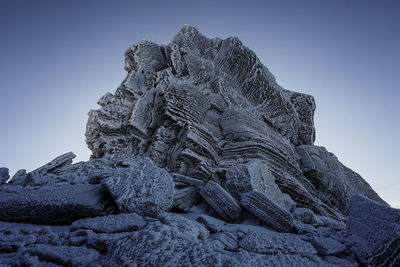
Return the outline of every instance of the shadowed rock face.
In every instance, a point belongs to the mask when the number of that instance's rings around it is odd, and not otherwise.
[[[25,266],[131,266],[175,266],[357,266],[361,264],[394,266],[399,264],[399,210],[391,209],[358,174],[341,164],[335,156],[322,147],[314,146],[315,132],[313,121],[315,104],[312,96],[286,90],[277,84],[274,77],[255,55],[236,38],[208,39],[191,26],[184,26],[168,45],[159,45],[149,41],[143,41],[130,47],[125,54],[125,68],[128,74],[114,94],[108,93],[99,99],[100,109],[90,111],[85,140],[92,151],[92,160],[72,164],[74,153],[66,153],[31,172],[21,169],[5,184],[9,177],[8,168],[0,168],[0,265]]]

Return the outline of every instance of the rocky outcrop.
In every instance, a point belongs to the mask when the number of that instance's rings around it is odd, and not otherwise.
[[[125,54],[126,77],[114,93],[107,93],[98,100],[99,109],[90,111],[85,136],[92,155],[90,161],[72,163],[75,155],[69,152],[28,173],[23,168],[9,180],[8,169],[0,168],[0,265],[25,266],[315,266],[399,265],[399,211],[389,208],[360,176],[339,162],[337,158],[322,147],[314,146],[315,132],[313,120],[315,104],[312,96],[287,90],[277,84],[274,77],[250,49],[237,38],[209,39],[190,26],[184,26],[168,45],[161,45],[145,40],[130,47]]]

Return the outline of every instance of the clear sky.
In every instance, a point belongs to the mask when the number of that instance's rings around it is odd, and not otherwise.
[[[317,135],[316,145],[323,145],[349,167],[361,174],[386,201],[400,208],[400,124],[398,103],[400,98],[400,1],[329,1],[325,0],[305,1],[124,1],[36,1],[0,0],[0,166],[9,167],[11,174],[22,167],[29,171],[68,151],[77,153],[77,161],[86,160],[91,156],[84,140],[87,112],[96,107],[96,100],[108,91],[113,93],[125,76],[123,53],[130,45],[145,38],[160,43],[168,43],[184,24],[193,25],[208,37],[238,36],[245,45],[252,49],[275,76],[279,84],[288,89],[314,95],[317,105],[315,120]]]

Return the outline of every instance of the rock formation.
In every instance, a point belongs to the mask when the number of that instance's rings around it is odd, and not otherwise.
[[[89,112],[85,139],[93,154],[89,161],[72,164],[74,153],[66,153],[33,171],[20,170],[9,180],[8,169],[0,167],[0,264],[15,266],[126,266],[130,265],[173,266],[263,266],[267,265],[288,266],[356,266],[360,264],[394,266],[399,263],[399,211],[389,207],[358,174],[341,164],[337,158],[322,147],[314,146],[315,134],[313,117],[316,106],[312,96],[287,90],[277,84],[274,77],[251,50],[236,38],[208,39],[191,26],[184,26],[167,46],[147,41],[138,42],[125,52],[126,77],[114,94],[107,93],[98,100],[100,108]]]

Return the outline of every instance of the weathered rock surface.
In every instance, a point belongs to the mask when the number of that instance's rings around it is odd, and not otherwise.
[[[258,159],[254,159],[247,163],[229,168],[226,174],[226,182],[225,186],[230,193],[237,199],[240,200],[240,195],[248,192],[252,190],[257,190],[267,194],[269,198],[276,202],[279,205],[289,211],[295,206],[295,202],[286,194],[283,194],[275,182],[275,178],[269,170],[267,165]]]
[[[348,202],[351,197],[356,194],[361,194],[373,200],[386,204],[360,175],[359,175],[339,162],[335,155],[327,151],[324,147],[303,145],[296,148],[297,153],[301,156],[300,165],[304,174],[316,188],[318,198],[331,207],[338,209],[342,213],[347,214],[348,210]]]
[[[9,173],[9,169],[7,168],[0,168],[0,185],[5,184],[8,179],[10,178]]]
[[[135,213],[121,213],[121,214],[82,219],[75,221],[71,224],[71,229],[89,229],[97,233],[110,233],[127,232],[136,231],[142,229],[146,224],[143,218]]]
[[[0,190],[0,220],[5,221],[10,221],[43,224],[67,224],[77,219],[105,215],[111,213],[114,208],[106,192],[101,185],[70,185],[44,186],[37,189],[29,189],[13,188],[13,186],[6,186]]]
[[[205,200],[218,214],[221,218],[228,222],[234,222],[240,218],[241,212],[241,208],[238,202],[226,191],[222,187],[216,183],[212,181],[210,181],[201,189],[200,194]]]
[[[347,232],[350,241],[353,245],[351,249],[362,263],[371,266],[396,266],[400,265],[400,210],[391,208],[383,204],[381,204],[359,195],[356,195],[351,198],[350,203],[349,216],[347,224]]]
[[[242,194],[240,204],[244,207],[251,213],[255,216],[263,221],[267,225],[273,229],[277,231],[284,232],[291,232],[293,225],[293,219],[291,214],[277,204],[272,200],[265,194],[257,190],[253,190],[249,192]]]
[[[171,209],[173,202],[174,184],[171,176],[166,170],[156,167],[149,158],[138,158],[128,167],[129,171],[126,176],[114,176],[102,180],[102,184],[114,199],[116,204],[121,212],[126,212],[128,213],[135,212],[141,215],[157,217],[158,215]]]
[[[8,170],[0,167],[0,266],[269,266],[395,266],[400,264],[399,211],[389,208],[360,176],[339,162],[337,158],[322,147],[314,146],[315,132],[313,118],[315,103],[312,96],[286,90],[277,84],[274,77],[250,49],[244,46],[239,39],[231,37],[224,40],[217,38],[209,39],[190,26],[184,26],[168,45],[159,45],[150,41],[143,41],[132,46],[125,52],[125,69],[128,75],[113,94],[107,93],[98,100],[99,109],[90,111],[85,136],[92,153],[91,160],[72,164],[75,155],[69,152],[28,173],[23,169],[17,172],[6,185]]]
[[[192,187],[188,187],[175,191],[174,196],[174,200],[173,207],[178,210],[183,212],[187,212],[189,211],[191,207],[200,202],[201,198],[200,193],[200,189],[195,187],[190,186]]]

